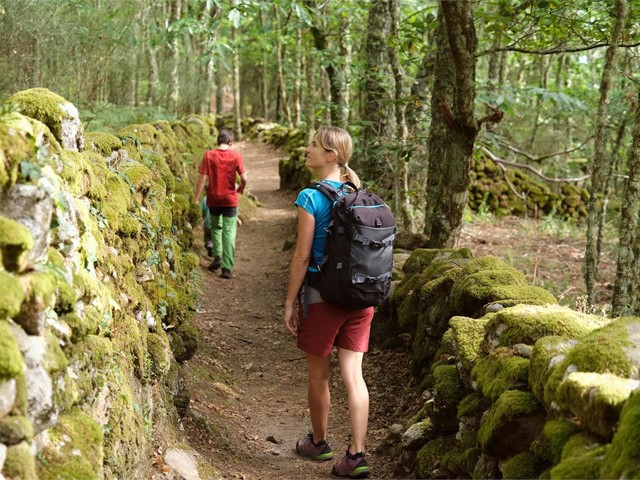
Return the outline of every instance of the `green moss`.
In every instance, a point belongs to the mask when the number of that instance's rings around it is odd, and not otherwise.
[[[34,131],[31,124],[27,118],[16,112],[12,112],[0,116],[0,187],[8,188],[16,183],[19,175],[20,165],[21,161],[33,161],[36,152]]]
[[[0,271],[0,320],[14,317],[18,314],[25,297],[24,290],[21,283],[12,275],[4,271]]]
[[[45,339],[47,347],[44,359],[43,368],[50,374],[57,373],[66,370],[68,363],[67,359],[61,348],[55,335],[48,330],[45,334]]]
[[[481,351],[481,345],[485,332],[485,327],[489,321],[489,317],[485,316],[480,319],[473,319],[468,317],[456,316],[449,319],[449,324],[451,328],[456,356],[463,369],[470,371]]]
[[[108,194],[106,200],[102,205],[101,210],[110,227],[117,232],[125,220],[129,218],[128,210],[132,202],[132,198],[131,189],[123,177],[115,173],[110,173],[107,177],[107,184]]]
[[[497,351],[487,357],[482,358],[478,360],[471,373],[472,380],[475,381],[485,397],[494,401],[507,390],[520,389],[527,386],[528,382],[529,364],[529,360],[518,356],[515,356],[510,353]]]
[[[564,446],[561,458],[561,462],[555,466],[550,471],[550,479],[576,479],[599,478],[600,471],[607,451],[607,446],[600,444],[590,437],[580,434],[572,436]]]
[[[34,247],[34,241],[32,235],[28,228],[16,221],[0,215],[0,249],[2,262],[5,269],[11,272],[21,272],[26,266],[29,251]]]
[[[567,336],[573,338],[580,338],[594,330],[607,324],[609,320],[599,316],[582,314],[567,308],[556,305],[537,306],[533,305],[518,305],[498,311],[486,327],[487,350],[498,346],[512,346],[518,343],[532,345],[540,338],[547,336]]]
[[[91,151],[77,152],[64,150],[60,158],[63,164],[63,170],[61,176],[65,181],[70,192],[77,196],[86,196],[97,201],[102,201],[107,194],[106,180],[109,174],[108,168],[103,158],[97,154]]]
[[[472,253],[468,248],[458,249],[426,249],[420,248],[414,250],[406,261],[403,267],[403,270],[406,275],[410,275],[420,273],[435,260],[443,257],[456,258],[460,259],[465,258],[472,258]]]
[[[435,380],[436,395],[442,396],[451,399],[461,400],[465,396],[465,391],[460,381],[457,370],[456,365],[442,365],[434,368],[433,373]]]
[[[572,371],[584,372],[609,373],[624,378],[631,378],[639,368],[638,361],[635,357],[634,344],[630,338],[637,338],[640,327],[640,320],[636,317],[625,317],[613,321],[607,325],[588,334],[572,349],[568,351],[561,363],[552,371],[545,385],[545,404],[551,404],[555,399],[557,389],[570,366]]]
[[[27,116],[39,120],[47,126],[59,142],[62,138],[61,121],[68,116],[62,109],[62,105],[69,103],[62,97],[44,88],[34,88],[15,93],[9,98],[8,102],[17,104],[21,113]]]
[[[38,480],[39,478],[36,472],[36,468],[34,456],[31,453],[28,443],[24,442],[8,447],[4,465],[2,471],[4,475],[12,479],[29,480]]]
[[[556,394],[556,402],[561,410],[568,410],[576,416],[584,427],[601,436],[608,439],[612,437],[618,422],[619,415],[625,402],[632,392],[640,388],[640,382],[637,380],[622,378],[609,374],[600,374],[588,372],[572,372],[560,384]]]
[[[522,452],[503,462],[500,467],[504,479],[527,479],[538,478],[544,467],[543,462],[534,454],[530,452]]]
[[[486,400],[482,396],[476,392],[473,392],[465,397],[461,400],[458,406],[458,411],[457,416],[459,420],[463,417],[478,417],[486,410],[487,406]]]
[[[53,301],[57,292],[57,278],[53,273],[45,272],[33,272],[23,276],[23,281],[28,284],[26,295],[25,302],[30,304],[30,308],[37,311],[41,311],[53,305]]]
[[[108,133],[102,132],[91,132],[85,134],[85,143],[87,147],[92,149],[92,150],[105,156],[109,156],[114,151],[122,148],[122,141],[117,137]]]
[[[166,190],[166,194],[173,192],[175,188],[175,178],[163,156],[150,150],[142,150],[142,163],[152,170],[157,172],[164,183]]]
[[[640,391],[637,391],[630,396],[622,410],[616,432],[606,454],[600,473],[600,478],[631,478],[636,479],[640,478],[640,461],[638,457],[638,452],[640,452]]]
[[[138,323],[135,318],[128,315],[124,315],[112,324],[111,333],[113,345],[114,349],[122,354],[127,354],[128,364],[133,367],[138,378],[142,378],[146,375],[145,368],[145,347],[142,335],[146,328],[146,324],[143,329],[139,328]]]
[[[492,406],[484,418],[478,434],[478,439],[481,446],[486,449],[488,445],[503,433],[504,427],[509,422],[514,419],[533,415],[539,411],[539,405],[531,393],[514,390],[506,390]]]
[[[101,472],[104,454],[103,447],[103,435],[102,428],[88,415],[77,409],[69,413],[61,416],[56,425],[49,430],[50,444],[40,451],[41,460],[38,464],[38,475],[41,480],[52,480],[62,478],[75,478],[79,480],[88,480],[98,478]]]
[[[154,378],[161,378],[167,374],[170,366],[171,358],[171,351],[168,339],[165,334],[150,333],[147,339],[147,347],[151,362],[151,373]]]
[[[553,419],[546,422],[540,437],[532,445],[532,451],[542,459],[553,464],[559,463],[562,453],[563,448],[567,441],[579,431],[579,427],[576,423],[566,420],[557,420]]]
[[[458,279],[451,290],[451,300],[454,310],[459,314],[467,314],[467,316],[476,316],[477,311],[485,304],[496,300],[502,295],[496,293],[496,286],[526,286],[527,282],[523,274],[496,257],[487,256],[470,260],[464,267]]]
[[[34,435],[34,429],[29,419],[23,416],[8,416],[0,419],[0,443],[7,445],[14,445],[23,441],[31,442]]]
[[[12,333],[7,321],[0,320],[0,381],[15,377],[22,373],[24,367],[23,358],[17,343]]]
[[[539,401],[543,401],[544,397],[545,385],[554,368],[558,368],[564,357],[567,352],[576,345],[577,340],[568,339],[563,337],[552,336],[542,338],[536,342],[532,350],[532,355],[530,360],[529,375],[529,385],[532,392]]]
[[[418,464],[418,472],[419,478],[439,478],[434,473],[438,470],[442,457],[448,452],[455,448],[456,444],[455,436],[451,435],[438,438],[429,442],[419,450],[416,456]]]

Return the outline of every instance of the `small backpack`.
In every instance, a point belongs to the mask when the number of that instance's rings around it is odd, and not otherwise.
[[[318,183],[312,186],[327,196],[332,202],[331,218],[327,230],[327,237],[324,256],[320,265],[315,265],[320,272],[309,272],[309,285],[318,289],[323,299],[328,303],[348,309],[357,309],[378,305],[389,295],[393,264],[393,245],[396,230],[394,216],[386,204],[375,194],[359,189],[351,182],[346,182],[338,190],[326,183]]]

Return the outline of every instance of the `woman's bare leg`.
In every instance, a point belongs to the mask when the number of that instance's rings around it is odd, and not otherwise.
[[[362,370],[363,352],[356,352],[341,348],[338,348],[338,360],[343,381],[347,392],[349,413],[352,432],[352,440],[351,453],[364,452],[365,440],[368,425],[369,405],[369,395],[367,386],[364,380]]]
[[[316,443],[327,438],[327,430],[330,402],[329,380],[331,369],[329,356],[324,357],[306,353],[308,372],[308,399],[313,435],[313,441]]]

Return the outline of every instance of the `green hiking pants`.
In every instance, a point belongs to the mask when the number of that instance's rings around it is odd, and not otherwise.
[[[211,234],[213,245],[213,255],[221,257],[221,268],[231,270],[235,263],[235,245],[237,226],[237,215],[230,216],[220,215],[215,215],[212,213],[210,217],[211,223]]]

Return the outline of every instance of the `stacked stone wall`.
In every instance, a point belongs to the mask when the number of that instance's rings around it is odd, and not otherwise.
[[[376,336],[394,347],[401,343],[396,338],[409,336],[412,341],[412,367],[426,403],[403,427],[393,429],[401,465],[416,465],[410,475],[423,478],[640,478],[640,433],[640,317],[610,319],[561,307],[550,293],[539,287],[528,285],[522,273],[493,256],[473,258],[468,250],[440,250],[418,249],[408,252],[396,251],[397,268],[392,295],[376,316]]]
[[[0,472],[8,478],[34,479],[81,478],[149,478],[148,469],[155,426],[173,428],[189,403],[182,386],[180,364],[195,353],[199,334],[191,324],[198,295],[198,257],[190,251],[201,213],[192,200],[196,165],[206,147],[216,143],[215,117],[192,115],[180,121],[132,125],[113,133],[84,133],[76,108],[69,102],[46,89],[34,89],[13,94],[0,119]]]

